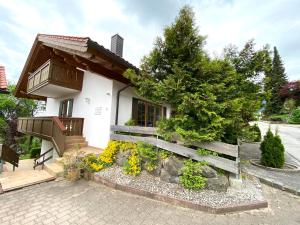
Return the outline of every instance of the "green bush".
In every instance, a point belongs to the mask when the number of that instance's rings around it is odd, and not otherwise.
[[[191,189],[200,189],[204,188],[207,179],[205,178],[201,175],[202,171],[201,167],[204,165],[208,165],[207,164],[206,162],[194,162],[190,159],[184,162],[184,165],[182,169],[181,170],[182,174],[179,178],[180,183],[184,188]]]
[[[273,134],[270,129],[269,129],[267,133],[264,138],[263,142],[262,142],[260,147],[261,151],[261,163],[266,166],[276,168],[282,168],[284,164],[285,160],[284,155],[284,147],[278,134],[274,135]]]
[[[210,156],[208,155],[214,156],[218,156],[218,153],[217,153],[213,151],[201,148],[198,148],[200,149],[196,149],[198,150],[196,151],[198,155],[203,156]]]
[[[270,115],[267,119],[271,121],[286,122],[287,122],[288,118],[288,114],[273,114],[275,115]]]
[[[128,120],[125,124],[125,126],[136,126],[136,124],[135,120],[132,119]]]
[[[156,167],[158,159],[158,154],[154,147],[151,145],[146,143],[140,142],[138,142],[137,145],[138,154],[141,159],[142,159],[142,163],[144,164],[145,169],[149,172],[150,172],[157,168]]]
[[[291,113],[296,107],[296,101],[293,99],[286,99],[283,105],[283,107],[282,112],[285,113]]]
[[[257,124],[252,125],[254,126],[248,126],[246,127],[242,130],[241,139],[249,142],[260,142],[261,140],[261,132]]]
[[[40,147],[33,147],[35,148],[31,148],[30,153],[30,158],[36,158],[40,155],[41,149]]]
[[[292,124],[300,124],[300,108],[295,109],[293,110],[289,119],[288,122]]]

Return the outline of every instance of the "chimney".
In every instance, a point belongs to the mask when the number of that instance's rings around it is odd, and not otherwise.
[[[116,34],[111,37],[111,51],[117,55],[121,57],[122,57],[123,49],[123,38],[117,34]]]

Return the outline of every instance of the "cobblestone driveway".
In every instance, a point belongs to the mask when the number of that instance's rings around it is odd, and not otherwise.
[[[300,224],[300,198],[284,192],[271,188],[267,186],[263,186],[265,194],[270,204],[268,209],[223,215],[215,215],[178,207],[141,197],[114,190],[104,186],[91,182],[81,181],[73,184],[63,180],[41,184],[16,191],[0,195],[0,225],[13,224],[58,224],[62,225],[67,224],[90,224],[133,225],[137,224],[142,225],[150,225],[155,224],[168,225],[175,224],[180,225],[203,224],[207,225],[212,224],[224,225],[231,224],[250,224],[289,225]]]

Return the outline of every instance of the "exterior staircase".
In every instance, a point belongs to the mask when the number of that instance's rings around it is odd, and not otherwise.
[[[85,137],[81,136],[67,136],[65,142],[65,150],[71,149],[72,148],[76,148],[78,146],[81,148],[86,147],[88,146],[88,142],[86,141]]]
[[[64,162],[66,158],[77,153],[77,149],[82,155],[93,154],[98,155],[102,153],[103,150],[98,148],[88,146],[88,144],[85,138],[81,136],[68,136],[66,142],[66,148],[62,157],[56,158],[53,162],[44,164],[44,169],[50,174],[55,177],[62,177],[64,173]],[[76,146],[80,146],[79,150]]]
[[[56,159],[55,160],[55,161],[50,163],[46,163],[44,166],[44,170],[45,170],[50,174],[55,177],[62,177],[64,173],[63,158],[64,157],[60,157]]]

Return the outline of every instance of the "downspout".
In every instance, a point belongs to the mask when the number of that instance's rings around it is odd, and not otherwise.
[[[119,90],[118,89],[117,95],[116,110],[115,121],[115,125],[118,125],[118,119],[119,109],[119,105],[120,93],[132,85],[130,84],[127,85]]]

